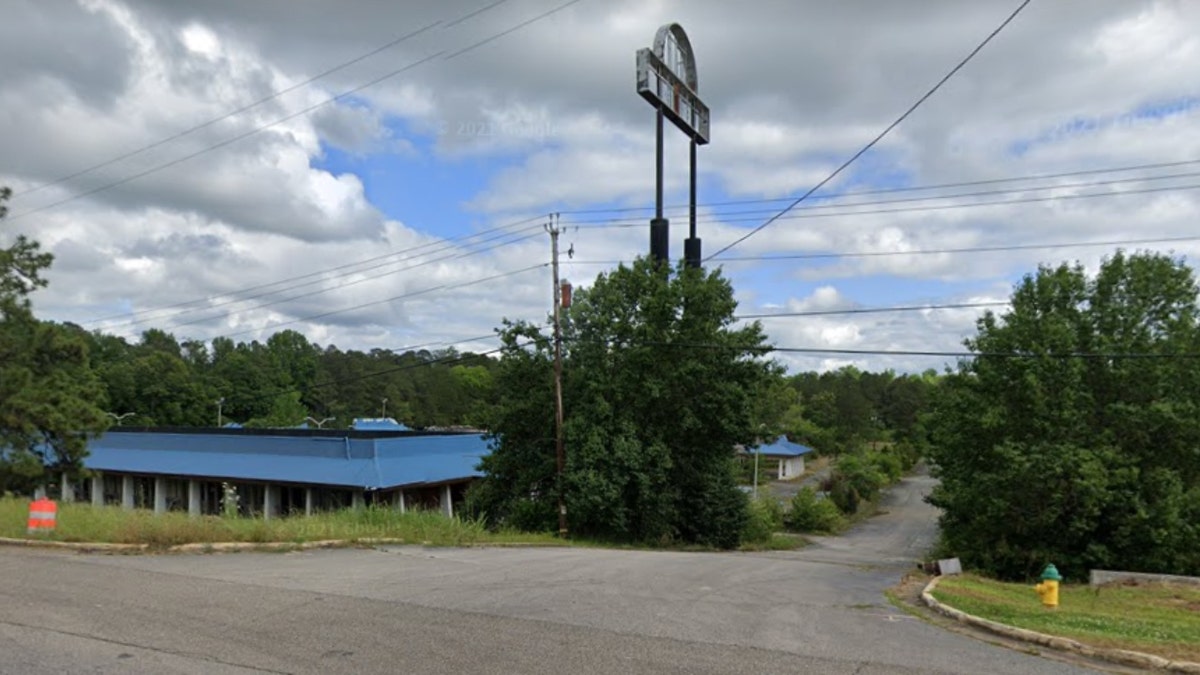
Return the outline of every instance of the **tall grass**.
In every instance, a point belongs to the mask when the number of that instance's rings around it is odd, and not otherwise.
[[[552,543],[560,541],[551,534],[490,531],[481,521],[448,518],[438,512],[416,511],[402,514],[391,508],[376,506],[268,520],[214,516],[190,517],[185,513],[173,512],[157,514],[144,510],[127,510],[116,506],[94,507],[88,504],[59,504],[56,531],[38,537],[69,542],[147,544],[156,548],[192,543],[241,542],[285,542],[300,543],[325,540],[397,539],[412,543],[439,546],[498,543]],[[0,498],[0,537],[25,538],[29,499]]]

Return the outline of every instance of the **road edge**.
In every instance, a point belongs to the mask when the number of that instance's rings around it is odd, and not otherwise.
[[[321,540],[302,542],[204,542],[178,544],[160,548],[149,544],[82,542],[70,542],[54,540],[0,537],[0,545],[35,548],[50,548],[76,551],[82,553],[202,553],[261,552],[284,552],[323,549],[388,546],[431,546],[430,542],[408,540],[396,538],[369,538]],[[524,548],[561,547],[565,544],[540,542],[486,542],[457,544],[452,547],[475,548]]]
[[[972,615],[938,601],[932,594],[941,577],[934,577],[922,590],[921,599],[932,610],[962,623],[977,627],[1007,638],[1115,663],[1121,665],[1173,673],[1200,675],[1200,663],[1170,660],[1160,656],[1128,650],[1095,647],[1075,640],[1011,626]]]

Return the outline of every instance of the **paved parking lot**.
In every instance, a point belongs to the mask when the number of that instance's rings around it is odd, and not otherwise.
[[[414,547],[293,553],[180,556],[87,556],[17,549],[0,550],[0,673],[101,672],[233,672],[614,673],[1077,673],[1090,671],[991,645],[930,625],[891,606],[882,594],[932,541],[931,511],[921,500],[930,479],[916,476],[892,492],[881,516],[843,538],[823,539],[807,550],[780,553],[726,554],[543,548],[481,549],[428,549]]]

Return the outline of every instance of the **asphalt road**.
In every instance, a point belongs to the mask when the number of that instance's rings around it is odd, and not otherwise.
[[[1065,674],[1091,671],[992,645],[927,624],[889,605],[883,595],[933,539],[933,511],[920,501],[931,480],[916,476],[896,487],[883,506],[885,513],[843,538],[823,539],[803,551],[759,554],[715,554],[539,548],[493,549],[425,549],[417,547],[292,553],[167,556],[101,556],[0,548],[0,673],[411,673],[914,673]]]

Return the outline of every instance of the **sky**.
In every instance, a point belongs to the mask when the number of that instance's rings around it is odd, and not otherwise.
[[[654,109],[635,91],[635,56],[666,23],[680,23],[696,51],[699,94],[711,109],[711,143],[698,149],[698,228],[706,257],[746,235],[825,178],[899,116],[1001,23],[1020,3],[1016,0],[802,3],[767,0],[474,0],[281,0],[166,3],[155,0],[8,0],[0,32],[0,182],[14,190],[0,245],[27,234],[56,256],[47,287],[33,298],[38,316],[130,337],[156,327],[182,338],[260,340],[285,327],[339,349],[495,348],[493,330],[505,319],[546,320],[552,297],[548,214],[560,214],[563,277],[584,288],[600,273],[647,252],[654,194]],[[771,343],[784,348],[875,351],[960,351],[982,311],[1002,311],[1015,283],[1041,265],[1077,261],[1092,271],[1117,248],[1170,252],[1194,264],[1200,253],[1200,35],[1200,4],[1181,0],[1034,0],[970,62],[883,140],[803,204],[712,260],[735,285],[739,316],[957,304],[948,309],[762,318]],[[892,354],[785,353],[778,356],[793,372],[850,366],[910,372],[944,368],[953,358]],[[682,257],[687,228],[688,143],[669,123],[665,137],[665,177],[672,257]]]

